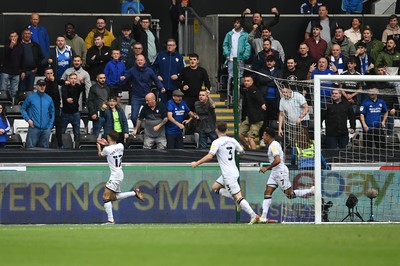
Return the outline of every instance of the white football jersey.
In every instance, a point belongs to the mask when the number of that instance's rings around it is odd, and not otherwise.
[[[122,161],[124,149],[124,147],[122,143],[119,143],[115,144],[104,147],[101,154],[103,157],[107,157],[107,161],[110,169],[111,174],[110,175],[110,180],[122,180],[124,176],[122,169]]]
[[[209,153],[217,157],[221,171],[223,177],[230,177],[239,178],[239,171],[236,165],[235,156],[236,152],[242,152],[243,149],[237,140],[233,138],[226,136],[222,136],[217,139],[213,141],[209,151]]]
[[[286,166],[284,163],[284,154],[281,146],[280,143],[274,140],[271,144],[269,144],[267,155],[268,157],[269,163],[272,163],[274,160],[275,156],[279,155],[281,160],[281,161],[279,164],[272,168],[272,171],[281,171],[285,170]]]

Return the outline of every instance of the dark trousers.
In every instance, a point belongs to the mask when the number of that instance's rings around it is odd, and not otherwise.
[[[181,134],[176,135],[172,135],[166,134],[167,144],[167,149],[182,149],[184,148],[183,139],[183,135]]]
[[[373,147],[374,144],[375,146],[375,148],[385,148],[386,146],[386,142],[385,144],[386,139],[386,135],[384,133],[383,129],[379,128],[369,128],[368,132],[364,132],[364,136],[363,141],[364,147]]]

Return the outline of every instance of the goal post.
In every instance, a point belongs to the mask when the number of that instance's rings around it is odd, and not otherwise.
[[[321,142],[321,109],[321,83],[326,82],[330,82],[341,83],[347,81],[362,82],[400,82],[400,76],[394,75],[353,75],[315,75],[313,82],[313,90],[314,130],[315,158],[314,176],[315,180],[315,192],[314,196],[315,204],[315,224],[322,224],[322,208],[318,206],[322,206],[322,173],[321,160],[318,159],[322,157]],[[389,204],[388,206],[392,206],[397,209],[395,211],[399,212],[398,207],[399,196],[393,198],[394,202]],[[387,162],[383,161],[378,164],[387,165]],[[372,198],[371,200],[371,214],[372,212]],[[399,191],[393,193],[398,195]],[[400,158],[397,158],[398,162],[400,162]],[[384,217],[391,217],[390,213],[389,215]],[[397,217],[398,221],[400,220],[400,217]],[[363,167],[362,165],[357,167]]]

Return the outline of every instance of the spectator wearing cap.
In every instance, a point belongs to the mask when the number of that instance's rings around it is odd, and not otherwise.
[[[111,45],[111,49],[114,50],[120,50],[121,55],[120,57],[120,61],[124,63],[126,67],[127,66],[128,58],[132,57],[133,55],[133,47],[136,42],[136,41],[132,36],[132,31],[130,25],[125,24],[122,28],[121,30],[121,34],[117,36],[116,36],[115,40],[112,41]]]
[[[168,121],[165,126],[165,130],[167,142],[167,149],[184,149],[183,138],[183,131],[185,127],[191,121],[194,116],[194,114],[189,108],[186,103],[182,100],[184,93],[178,89],[173,91],[172,95],[172,99],[169,100],[166,105]],[[190,118],[184,121],[185,114],[188,114]]]
[[[356,69],[361,75],[374,74],[374,70],[375,62],[374,58],[370,56],[371,55],[367,53],[367,44],[361,41],[356,44],[356,52],[355,56],[357,59],[357,65]]]
[[[312,28],[312,36],[304,41],[304,42],[309,48],[309,52],[310,56],[314,58],[315,60],[319,60],[319,58],[323,57],[328,46],[327,42],[323,39],[321,37],[322,26],[319,24],[315,24]]]
[[[268,127],[271,120],[277,120],[278,118],[280,94],[279,95],[278,89],[274,81],[274,78],[282,78],[283,74],[281,69],[276,68],[276,62],[274,56],[268,56],[266,59],[265,67],[258,70],[258,71],[266,75],[257,75],[255,81],[256,85],[261,91],[265,101],[266,107],[264,114],[264,123],[261,132],[267,127]]]
[[[36,84],[36,92],[29,95],[25,100],[21,108],[21,113],[25,121],[27,121],[29,125],[25,147],[28,148],[38,147],[47,148],[49,147],[49,142],[51,131],[54,121],[55,115],[55,111],[54,104],[52,99],[49,95],[45,93],[46,83],[43,79],[39,79]]]
[[[75,51],[76,55],[79,55],[82,59],[82,65],[86,67],[86,58],[87,50],[85,42],[82,37],[78,36],[79,35],[75,33],[75,24],[69,22],[65,24],[65,35],[64,35],[67,46],[68,45]]]

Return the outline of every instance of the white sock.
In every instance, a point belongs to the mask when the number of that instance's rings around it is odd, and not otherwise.
[[[136,192],[132,191],[130,191],[128,192],[117,193],[116,195],[116,199],[119,200],[134,196],[136,195]]]
[[[295,193],[297,197],[301,197],[306,195],[310,193],[312,193],[312,189],[303,189],[299,190],[294,190],[294,194]]]
[[[269,210],[270,204],[271,206],[272,198],[270,197],[264,199],[262,205],[263,211],[261,217],[261,218],[266,219],[267,217],[267,215]]]
[[[241,198],[240,200],[239,198],[237,205],[238,203],[241,207],[243,211],[244,210],[247,214],[249,214],[251,218],[255,217],[256,215],[256,214],[252,208],[251,207],[247,200],[243,198]]]
[[[105,203],[104,204],[105,211],[107,214],[109,223],[110,222],[114,222],[113,214],[112,209],[112,202],[110,201]]]

